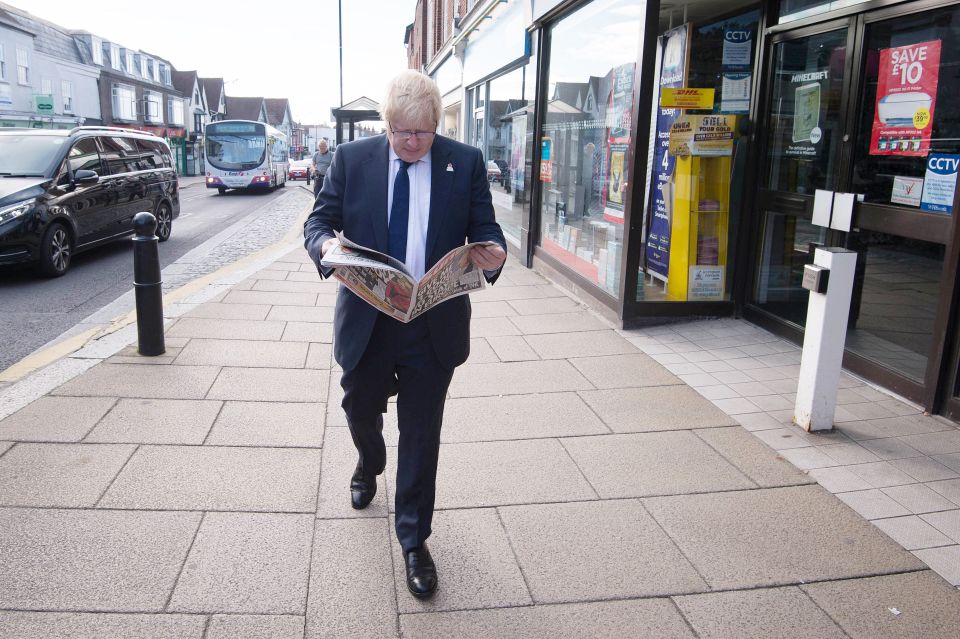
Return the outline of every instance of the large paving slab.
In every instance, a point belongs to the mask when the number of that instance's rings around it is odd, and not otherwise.
[[[479,318],[480,317],[471,319],[470,330],[470,336],[476,338],[485,337],[514,336],[519,336],[521,332],[510,320],[504,317],[497,317]]]
[[[306,606],[311,542],[313,535],[314,516],[308,515],[250,513],[206,513],[204,517],[168,606],[169,611],[199,613],[208,612],[268,614],[303,614]]]
[[[611,325],[587,310],[579,310],[575,312],[561,313],[549,313],[529,315],[522,315],[511,317],[510,321],[525,335],[556,333],[568,333],[580,331],[597,331],[609,329]]]
[[[333,323],[306,322],[288,321],[282,337],[283,342],[309,342],[332,343],[333,339]]]
[[[171,327],[167,329],[166,334],[173,337],[224,339],[240,336],[248,340],[265,340],[270,341],[279,340],[285,327],[285,322],[277,321],[263,321],[208,318],[182,317]]]
[[[636,353],[638,349],[612,329],[607,330],[531,335],[526,335],[525,340],[542,359],[554,359]]]
[[[540,358],[527,343],[522,336],[511,336],[487,337],[486,341],[495,354],[495,358],[488,361],[503,361],[505,362],[516,361],[539,360]],[[471,358],[471,363],[480,363],[480,362]]]
[[[318,474],[320,470],[320,450],[197,446],[142,446],[135,453],[97,505],[103,508],[285,512],[314,512]]]
[[[202,444],[222,407],[222,402],[204,400],[124,399],[119,400],[116,405],[85,438],[86,442],[173,444]]]
[[[220,371],[219,367],[205,366],[144,366],[132,364],[108,364],[102,363],[91,368],[81,375],[55,389],[51,395],[188,399],[203,399]]]
[[[847,639],[847,635],[804,593],[796,587],[787,587],[680,596],[675,598],[677,606],[701,639],[769,639],[777,637],[788,637],[792,639]]]
[[[15,441],[56,441],[69,442],[81,440],[110,409],[116,400],[112,398],[90,397],[56,397],[46,396],[38,399],[15,413],[0,421],[0,439]]]
[[[719,426],[734,426],[738,423],[687,385],[642,388],[612,389],[580,392],[583,398],[611,430],[623,433],[689,429]]]
[[[714,450],[689,431],[606,435],[562,439],[562,443],[591,484],[603,498],[616,498],[693,493],[753,488],[757,486]]]
[[[948,639],[956,636],[960,627],[960,593],[930,570],[905,574],[813,584],[801,586],[818,605],[837,622],[852,639],[871,639],[881,637],[885,639]]]
[[[724,493],[650,498],[641,500],[653,516],[713,588],[742,588],[796,584],[814,581],[888,573],[923,568],[921,563],[848,507],[817,485]]]
[[[749,432],[739,426],[727,428],[715,428],[696,430],[695,434],[709,445],[760,487],[768,487],[798,485],[815,483],[813,479],[770,449]]]
[[[333,322],[334,316],[333,308],[327,307],[305,306],[281,306],[272,306],[267,316],[268,320],[292,321],[325,323],[329,323]]]
[[[495,509],[439,510],[432,521],[432,533],[427,545],[438,569],[438,587],[436,595],[426,602],[415,599],[408,591],[405,580],[405,563],[399,543],[391,543],[399,613],[486,608],[499,608],[533,603],[504,529]]]
[[[441,439],[444,443],[520,439],[586,435],[610,432],[577,394],[571,391],[545,394],[513,395],[501,397],[484,397],[451,399],[446,401]]]
[[[308,344],[291,342],[261,341],[242,339],[206,339],[194,338],[184,347],[174,362],[179,365],[201,365],[280,368],[303,368],[308,349]]]
[[[233,290],[223,297],[223,303],[232,304],[236,303],[247,304],[262,304],[292,306],[315,306],[319,294],[313,293],[248,291]]]
[[[404,637],[415,637],[419,639],[515,639],[622,639],[626,637],[654,637],[658,639],[694,639],[694,635],[674,606],[665,598],[621,601],[552,605],[401,615],[400,622]]]
[[[517,314],[524,315],[540,315],[552,313],[566,313],[583,310],[584,306],[574,299],[561,294],[560,296],[550,298],[530,299],[515,298],[506,302]]]
[[[12,639],[96,639],[119,638],[156,639],[203,639],[207,620],[205,616],[174,614],[64,613],[56,612],[32,612],[0,611],[0,636]]]
[[[454,444],[441,444],[437,480],[436,509],[481,507],[514,504],[556,502],[595,499],[596,494],[561,445],[552,439]],[[392,494],[396,473],[396,454],[388,453],[387,480]]]
[[[306,281],[266,279],[260,279],[254,284],[250,290],[260,291],[283,292],[312,293],[332,293],[330,287],[325,283],[318,281]]]
[[[271,305],[261,304],[238,304],[206,303],[200,305],[184,314],[184,317],[191,317],[215,319],[266,320],[271,309]]]
[[[250,402],[227,401],[223,406],[205,443],[212,445],[287,447],[301,447],[320,448],[323,442],[323,421],[326,410],[325,404],[316,403]]]
[[[213,615],[203,639],[303,639],[304,627],[304,617],[297,615]]]
[[[134,451],[135,445],[125,445],[53,443],[49,444],[21,443],[0,459],[0,505],[11,506],[62,507],[90,507],[94,505]]]
[[[558,288],[548,284],[541,285],[528,285],[506,286],[495,285],[476,292],[471,293],[471,299],[480,302],[522,300],[536,300],[548,298],[566,297]]]
[[[534,600],[538,603],[552,603],[642,597],[707,591],[706,583],[637,500],[617,500],[504,507],[498,509]]]
[[[358,460],[358,454],[347,427],[337,427],[325,429],[319,491],[317,502],[317,517],[325,519],[365,518],[377,517],[386,518],[388,514],[388,504],[385,475],[378,476],[378,491],[373,500],[365,509],[356,510],[351,507],[349,487],[350,481]],[[388,450],[388,457],[396,452],[394,448]]]
[[[200,521],[200,513],[131,512],[110,511],[0,508],[0,609],[81,611],[160,612],[166,603]]]
[[[451,397],[461,397],[544,393],[593,389],[591,383],[566,361],[554,360],[552,361],[538,361],[482,364],[467,364],[459,367],[455,373],[448,392]]]
[[[307,611],[305,639],[316,639],[330,637],[355,637],[367,639],[392,639],[398,636],[396,595],[393,582],[393,567],[390,554],[390,546],[396,543],[385,517],[365,520],[318,520],[316,524]]]
[[[597,389],[674,385],[681,384],[682,381],[657,362],[644,353],[635,352],[627,354],[577,358],[569,360]]]
[[[224,368],[210,389],[207,398],[229,400],[276,402],[300,402],[321,403],[326,401],[329,372],[324,370],[306,369],[244,368]]]

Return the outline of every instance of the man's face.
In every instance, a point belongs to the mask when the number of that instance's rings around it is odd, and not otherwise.
[[[397,156],[407,162],[415,162],[421,159],[429,152],[435,137],[432,133],[436,130],[436,122],[428,118],[423,120],[414,120],[401,116],[388,123],[387,134],[390,144]],[[418,131],[417,136],[404,139],[402,132],[411,132]]]

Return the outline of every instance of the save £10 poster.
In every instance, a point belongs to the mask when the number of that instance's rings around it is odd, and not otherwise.
[[[941,44],[940,39],[881,50],[876,104],[870,146],[870,155],[926,156],[930,150],[930,142],[937,91]]]

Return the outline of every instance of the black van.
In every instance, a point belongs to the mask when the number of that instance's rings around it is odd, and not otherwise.
[[[171,237],[172,221],[179,216],[179,185],[170,149],[164,140],[149,133],[113,127],[80,127],[70,130],[0,128],[0,265],[33,262],[43,274],[53,277],[63,275],[68,269],[74,253],[132,234],[132,218],[137,212],[150,211],[157,217],[157,235],[161,242]]]

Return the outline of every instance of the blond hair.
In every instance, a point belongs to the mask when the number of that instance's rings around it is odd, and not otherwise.
[[[393,78],[388,84],[380,113],[384,120],[388,123],[400,118],[404,118],[414,121],[432,120],[435,124],[439,122],[442,110],[442,103],[439,89],[435,83],[429,76],[413,70],[405,70]]]

